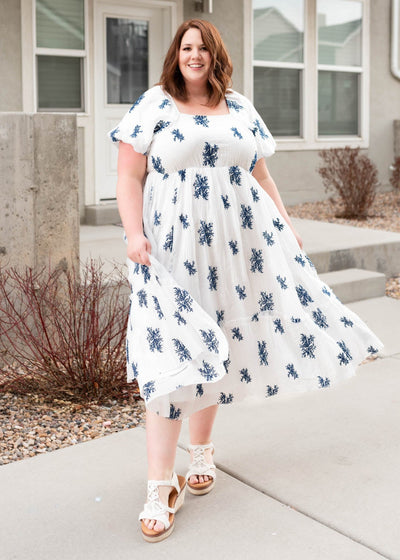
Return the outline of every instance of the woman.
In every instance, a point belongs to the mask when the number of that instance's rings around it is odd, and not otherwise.
[[[148,470],[148,497],[140,517],[144,540],[154,543],[167,537],[174,527],[174,514],[182,504],[186,486],[193,494],[205,494],[213,488],[216,474],[213,459],[212,428],[219,404],[230,404],[250,395],[260,398],[326,387],[350,376],[368,353],[375,353],[383,345],[356,315],[345,308],[318,276],[287,213],[264,160],[275,152],[275,141],[252,104],[243,96],[229,89],[232,65],[217,29],[205,20],[189,20],[180,26],[166,56],[160,84],[143,93],[109,137],[119,144],[117,199],[127,241],[129,276],[132,288],[130,315],[127,330],[128,379],[137,378],[146,406]],[[183,417],[189,417],[191,464],[185,478],[174,473],[176,448]]]

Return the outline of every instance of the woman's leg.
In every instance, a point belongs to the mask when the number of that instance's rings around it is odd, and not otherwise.
[[[173,476],[177,445],[182,422],[179,420],[174,420],[160,416],[153,412],[147,409],[146,412],[146,437],[147,443],[148,477],[149,480],[168,480]],[[160,500],[167,505],[168,503],[168,497],[172,489],[172,486],[159,486],[159,492]],[[144,522],[148,528],[158,531],[164,530],[164,524],[158,521],[144,518]]]
[[[214,422],[218,409],[218,405],[213,405],[192,414],[189,419],[190,443],[200,445],[209,443],[211,440],[211,435]],[[200,476],[196,476],[192,475],[189,480],[191,484],[195,484],[198,482],[204,482],[209,480],[208,475]],[[205,449],[204,456],[207,463],[213,464],[212,451],[211,449]]]

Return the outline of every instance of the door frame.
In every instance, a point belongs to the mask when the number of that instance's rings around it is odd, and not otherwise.
[[[105,200],[101,198],[101,178],[104,173],[104,160],[106,156],[107,140],[102,126],[105,107],[103,103],[105,98],[102,89],[106,87],[106,40],[103,14],[112,17],[124,17],[122,8],[126,7],[126,17],[130,17],[129,12],[136,9],[163,9],[163,28],[166,45],[170,43],[177,28],[177,1],[150,0],[146,1],[126,0],[94,0],[93,13],[93,51],[94,83],[93,110],[94,124],[93,129],[94,137],[93,141],[94,151],[94,192],[95,204],[105,204],[110,203],[115,204],[115,197]],[[101,85],[96,88],[96,82]],[[128,103],[126,109],[130,108]],[[117,177],[115,173],[115,182]]]

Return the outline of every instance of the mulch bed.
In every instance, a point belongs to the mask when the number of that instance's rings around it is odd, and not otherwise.
[[[93,403],[85,405],[66,400],[54,399],[40,395],[19,395],[8,393],[0,394],[0,465],[6,464],[107,435],[120,431],[143,425],[145,421],[145,406],[139,396],[133,396],[120,402],[112,400],[104,404]],[[346,219],[335,217],[341,210],[340,204],[334,200],[301,204],[287,208],[289,216],[389,231],[400,232],[400,194],[390,192],[378,194],[367,218],[363,220]],[[400,300],[400,275],[387,280],[386,295]]]

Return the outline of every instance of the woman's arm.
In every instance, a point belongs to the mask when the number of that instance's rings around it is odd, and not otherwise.
[[[303,248],[303,243],[301,238],[293,226],[283,203],[276,185],[266,165],[264,158],[260,158],[257,162],[253,170],[252,174],[263,189],[267,192],[274,202],[282,216],[285,220],[293,232],[300,247]]]
[[[132,146],[121,141],[119,144],[118,165],[117,198],[119,212],[128,242],[127,255],[133,261],[142,264],[150,266],[150,260],[148,254],[152,252],[150,243],[143,233],[143,183],[146,172],[147,163],[147,159],[144,155],[134,151]]]

